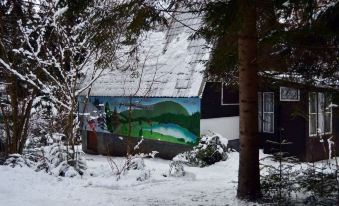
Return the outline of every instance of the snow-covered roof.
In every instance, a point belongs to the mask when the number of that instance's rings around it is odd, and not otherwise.
[[[105,69],[101,75],[94,83],[91,90],[90,96],[117,96],[174,97],[195,97],[199,96],[202,90],[203,82],[203,72],[205,68],[203,61],[209,59],[209,53],[208,49],[205,45],[205,40],[201,39],[188,39],[192,34],[201,24],[201,18],[197,16],[192,16],[192,14],[183,13],[176,16],[170,24],[170,27],[162,30],[147,32],[141,37],[138,55],[139,61],[138,65],[134,71],[122,71],[110,69]],[[88,79],[83,82],[90,82],[90,79]],[[82,94],[87,94],[85,90]]]

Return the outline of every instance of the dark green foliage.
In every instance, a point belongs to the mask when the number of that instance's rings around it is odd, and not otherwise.
[[[135,44],[138,38],[143,31],[148,31],[155,28],[158,22],[159,23],[167,25],[166,19],[162,16],[163,14],[153,6],[152,1],[142,0],[131,0],[124,4],[117,5],[112,11],[110,18],[115,19],[125,19],[129,23],[126,28],[126,34],[124,43],[130,45]]]
[[[294,198],[295,194],[301,190],[296,180],[296,176],[301,172],[294,169],[297,165],[294,158],[284,157],[283,160],[270,157],[267,158],[272,158],[273,161],[280,161],[279,165],[275,166],[271,164],[266,165],[262,165],[261,169],[264,170],[266,174],[261,176],[261,187],[263,196],[263,200],[266,202],[276,203],[279,205],[290,205],[294,203]]]
[[[329,1],[320,3],[319,1],[294,0],[287,3],[284,1],[256,1],[257,12],[258,48],[258,60],[259,70],[264,71],[270,71],[270,73],[263,73],[261,74],[269,77],[283,73],[291,74],[287,79],[292,79],[298,74],[304,78],[306,83],[312,84],[320,78],[327,78],[327,82],[323,81],[319,83],[328,84],[335,83],[335,73],[339,64],[338,56],[339,52],[338,42],[339,38],[338,26],[339,14],[339,3]],[[238,32],[241,28],[242,22],[242,15],[239,11],[239,2],[235,0],[225,0],[221,1],[208,1],[204,3],[184,3],[192,12],[199,13],[203,12],[204,23],[198,31],[193,35],[193,39],[201,37],[207,40],[212,46],[212,55],[207,65],[206,75],[211,79],[223,80],[232,84],[237,84],[238,54]]]
[[[308,205],[336,205],[336,199],[339,191],[337,178],[338,166],[327,163],[322,164],[318,163],[307,164],[306,167],[302,166],[303,163],[297,161],[297,159],[289,156],[287,152],[283,152],[283,146],[289,143],[281,137],[279,142],[270,142],[278,146],[273,156],[265,157],[270,159],[276,163],[272,164],[262,165],[261,170],[262,170],[261,183],[263,198],[264,202],[274,203],[278,203],[278,205],[294,205],[301,201]],[[305,197],[297,197],[300,192],[309,194]]]
[[[211,165],[224,159],[221,153],[215,152],[215,148],[214,148],[211,146],[207,146],[207,148],[203,150],[201,150],[197,153],[196,158],[201,160],[202,161],[204,166],[209,165]]]
[[[337,200],[336,199],[339,190],[338,185],[338,181],[337,183],[335,172],[339,172],[335,170],[335,165],[332,165],[332,170],[328,171],[325,171],[329,169],[327,166],[319,167],[312,166],[310,165],[306,170],[302,171],[300,171],[301,174],[298,179],[298,182],[301,188],[302,188],[306,191],[311,193],[316,199],[318,201],[323,201],[327,199]]]
[[[220,140],[221,137],[220,137],[216,135],[210,137],[206,136],[203,136],[200,140],[198,145],[194,146],[192,150],[178,155],[179,159],[183,158],[186,163],[191,166],[194,166],[203,167],[211,165],[217,162],[224,161],[228,158],[227,151],[227,145],[224,145]]]
[[[296,205],[300,204],[313,205],[338,205],[336,204],[339,189],[335,174],[337,170],[335,165],[322,165],[320,168],[310,164],[305,167],[301,163],[289,162],[287,158],[280,164],[275,164],[265,165],[261,168],[264,169],[266,174],[261,176],[261,184],[264,202],[281,205]]]
[[[277,167],[271,164],[262,165],[261,169],[266,174],[261,176],[261,184],[263,199],[268,202],[275,202],[279,205],[287,205],[292,204],[291,200],[292,194],[300,190],[297,185],[295,178],[298,174],[294,169],[297,164],[297,160],[295,157],[291,157],[286,151],[285,147],[291,145],[292,143],[286,140],[283,135],[284,129],[280,130],[279,140],[275,141],[266,141],[273,146],[272,149],[273,155],[262,159],[269,159],[278,163]]]
[[[204,11],[204,23],[200,29],[193,35],[193,38],[197,38],[201,37],[207,40],[209,44],[213,45],[212,51],[211,58],[208,64],[207,70],[205,70],[205,74],[211,79],[218,80],[222,79],[230,82],[234,82],[237,78],[237,63],[238,59],[237,42],[237,32],[240,26],[239,20],[236,13],[238,10],[238,3],[235,1],[217,1],[208,3],[200,8],[200,9]]]

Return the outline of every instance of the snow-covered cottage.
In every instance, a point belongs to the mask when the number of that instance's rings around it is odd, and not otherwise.
[[[133,69],[127,71],[106,69],[94,83],[91,88],[84,91],[79,99],[79,109],[82,119],[82,143],[84,152],[117,155],[125,155],[127,142],[136,145],[142,141],[136,150],[143,152],[158,151],[160,157],[171,158],[178,153],[189,149],[198,142],[201,134],[210,131],[217,133],[228,139],[231,147],[238,148],[239,141],[239,102],[238,91],[227,88],[220,82],[209,82],[204,79],[205,61],[209,59],[210,52],[203,39],[189,39],[194,29],[198,29],[201,20],[188,14],[183,13],[176,17],[180,22],[174,20],[169,27],[146,33],[141,39],[137,54],[139,61],[129,57],[125,60]],[[319,134],[324,133],[326,137],[334,136],[332,140],[338,137],[339,129],[338,111],[325,91],[331,91],[324,89],[320,90],[316,88],[308,89],[297,84],[291,86],[280,81],[276,84],[262,85],[261,91],[258,95],[259,104],[258,113],[261,144],[267,153],[276,148],[275,143],[282,138],[293,144],[286,147],[286,151],[305,160],[313,160],[325,157],[327,155],[310,156],[312,152],[310,148],[315,148],[319,151]],[[89,74],[84,81],[84,85],[92,80]],[[89,93],[88,102],[84,97]]]

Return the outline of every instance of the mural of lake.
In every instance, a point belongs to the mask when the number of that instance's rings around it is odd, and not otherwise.
[[[197,136],[192,133],[186,129],[175,124],[170,123],[168,124],[161,124],[155,125],[150,128],[146,128],[145,130],[156,132],[161,134],[175,137],[179,139],[184,139],[186,143],[187,142],[190,142],[195,143],[197,140]]]
[[[193,145],[197,143],[200,136],[200,98],[144,98],[114,97],[97,97],[90,97],[84,111],[84,105],[79,104],[79,110],[85,114],[82,119],[84,129],[104,133],[110,133],[121,136],[142,137],[158,141],[164,141],[178,144]]]

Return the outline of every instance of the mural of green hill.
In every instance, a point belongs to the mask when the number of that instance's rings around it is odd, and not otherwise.
[[[149,106],[153,106],[154,107],[150,110],[144,109],[146,110],[140,109],[138,109],[132,110],[132,118],[139,118],[146,117],[151,118],[163,115],[163,114],[167,114],[169,113],[179,115],[189,116],[189,114],[187,110],[181,105],[180,104],[173,101],[163,101],[165,102],[160,102]],[[120,113],[120,114],[126,117],[128,116],[128,111],[124,111]]]

